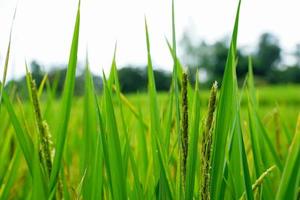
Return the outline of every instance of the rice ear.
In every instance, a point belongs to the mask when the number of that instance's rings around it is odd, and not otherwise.
[[[31,74],[27,72],[27,74],[29,81],[30,87],[30,91],[36,122],[38,127],[39,137],[40,160],[43,164],[48,178],[50,178],[52,167],[51,145],[52,144],[51,139],[49,128],[47,123],[42,117],[39,99],[38,97],[38,93],[35,81],[33,79]]]
[[[211,91],[209,101],[207,118],[206,118],[204,130],[202,137],[201,158],[201,176],[200,191],[201,199],[209,200],[210,198],[210,174],[211,162],[212,140],[212,136],[214,120],[214,114],[216,106],[217,88],[218,88],[216,80],[211,89]]]
[[[181,163],[181,167],[182,183],[183,191],[185,191],[186,175],[186,168],[188,152],[188,107],[187,88],[188,80],[187,73],[184,72],[182,75],[182,86],[181,90],[182,98],[182,112],[181,131],[182,137],[181,135],[182,141],[181,139],[182,146]]]

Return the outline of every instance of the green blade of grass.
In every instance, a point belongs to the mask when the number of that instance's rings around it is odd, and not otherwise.
[[[123,106],[121,99],[120,90],[120,86],[119,79],[117,71],[116,58],[116,45],[112,64],[112,73],[114,77],[114,82],[116,86],[116,90],[118,102],[120,110],[122,123],[123,131],[123,132],[125,135],[125,150],[128,151],[129,157],[130,162],[134,179],[134,189],[133,193],[136,193],[136,195],[139,199],[143,198],[142,195],[142,191],[140,186],[140,182],[138,169],[135,159],[134,159],[132,151],[130,147],[130,139],[129,139],[127,123],[126,123],[124,115]],[[141,156],[145,157],[143,156],[147,157],[147,152],[144,148],[144,155]],[[143,118],[139,119],[142,120],[142,119]]]
[[[137,120],[141,120],[140,119],[143,121],[141,121],[143,126],[147,131],[149,128],[148,124],[144,121],[143,118],[136,107],[137,106],[134,106],[124,94],[120,92],[120,97],[122,102],[122,106],[124,104],[131,112]],[[116,87],[114,84],[112,87],[113,91],[116,91]]]
[[[260,137],[257,124],[257,119],[255,116],[254,112],[255,112],[252,104],[250,99],[249,97],[248,108],[249,125],[250,133],[250,138],[252,146],[252,150],[254,166],[255,176],[256,180],[259,176],[259,175],[263,173],[268,166],[266,162],[269,161],[267,157],[265,161],[263,158],[263,154],[265,146],[261,145]],[[268,181],[269,181],[268,179],[265,185],[263,185],[264,196],[265,199],[269,199],[273,196],[270,192],[270,185]]]
[[[109,163],[111,175],[111,179],[113,198],[118,199],[126,199],[127,195],[126,189],[126,185],[123,166],[122,159],[121,149],[120,144],[119,135],[116,122],[113,105],[112,103],[111,94],[104,74],[103,72],[104,87],[105,109],[106,123],[107,133],[109,134],[107,137],[107,143],[110,148],[108,152],[109,159]]]
[[[275,148],[272,143],[269,137],[263,124],[263,123],[258,116],[257,111],[254,110],[254,113],[251,113],[256,117],[257,125],[257,134],[260,134],[262,136],[264,143],[266,147],[270,153],[272,160],[272,162],[276,163],[276,165],[281,172],[282,172],[283,168],[283,166],[277,153],[276,152]],[[269,164],[271,164],[270,162]]]
[[[232,184],[235,192],[234,194],[234,198],[238,198],[242,193],[246,194],[247,199],[254,199],[253,193],[251,187],[251,182],[248,162],[247,159],[247,155],[245,151],[245,149],[242,129],[241,126],[240,113],[242,97],[244,92],[244,90],[248,80],[248,76],[247,76],[244,81],[243,87],[241,92],[239,96],[239,102],[237,108],[238,115],[236,120],[237,120],[231,141],[230,142],[230,168],[233,173],[232,174]],[[239,172],[240,173],[235,173],[235,172]],[[245,193],[242,191],[246,191]]]
[[[195,89],[193,104],[193,111],[192,126],[190,132],[189,147],[187,163],[187,171],[186,184],[185,199],[193,199],[195,181],[196,171],[196,165],[198,156],[198,145],[200,117],[200,100],[198,92],[198,80],[196,80],[196,84]]]
[[[239,143],[241,160],[240,161],[242,166],[243,174],[243,182],[246,193],[246,196],[248,200],[254,199],[253,193],[251,189],[251,180],[250,176],[249,167],[247,159],[247,155],[245,149],[244,142],[242,134],[242,131],[240,131],[239,138]],[[241,129],[241,126],[239,122],[239,129]]]
[[[249,96],[255,108],[259,107],[258,106],[258,103],[256,97],[255,88],[254,79],[253,70],[252,59],[253,58],[249,57],[248,62],[248,76],[247,85],[250,96]]]
[[[241,127],[240,116],[238,115],[235,129],[232,141],[232,148],[230,161],[229,166],[232,172],[232,177],[233,183],[232,185],[234,189],[234,196],[237,200],[246,190],[246,195],[247,199],[254,199],[253,192],[252,192],[250,175],[248,162],[244,144],[243,136]]]
[[[9,196],[9,194],[12,189],[13,185],[18,173],[18,169],[20,168],[20,157],[21,153],[19,148],[17,148],[14,156],[8,169],[9,170],[7,174],[7,180],[3,187],[3,189],[0,195],[0,200],[7,200]]]
[[[158,156],[158,148],[155,143],[156,143],[156,136],[161,137],[160,129],[159,124],[159,112],[157,102],[157,98],[156,89],[153,71],[152,64],[150,48],[150,42],[147,23],[146,18],[145,21],[145,31],[146,35],[147,55],[147,61],[148,65],[147,69],[148,77],[148,92],[150,105],[150,129],[152,146],[152,150],[154,167],[154,177],[155,181],[157,180],[160,172],[159,173]]]
[[[284,199],[296,199],[299,192],[298,190],[300,179],[300,172],[299,168],[300,160],[300,116],[299,114],[298,118],[296,130],[292,143],[289,148],[288,156],[285,162],[285,164],[283,172],[277,194],[276,193],[276,198],[277,200]]]
[[[145,189],[146,187],[146,176],[149,163],[149,158],[148,154],[147,141],[146,133],[147,129],[144,127],[143,120],[143,116],[142,111],[140,106],[139,105],[138,111],[140,118],[138,118],[139,130],[139,132],[137,136],[138,141],[138,145],[139,153],[138,158],[143,160],[142,164],[143,166],[141,170],[140,171],[142,183]]]
[[[50,182],[50,190],[53,190],[57,182],[62,160],[67,132],[68,122],[69,122],[72,100],[74,90],[77,61],[78,42],[79,38],[80,15],[80,1],[79,1],[76,19],[73,36],[70,54],[68,68],[65,82],[64,87],[62,104],[61,113],[60,123],[58,131],[56,135],[57,136],[55,150],[55,155],[53,165],[53,169],[51,173]]]
[[[105,168],[105,169],[107,173],[107,179],[111,181],[108,181],[109,188],[112,193],[113,190],[112,183],[111,179],[112,181],[111,169],[109,159],[110,159],[109,156],[108,150],[109,152],[107,141],[105,129],[106,129],[105,123],[104,121],[101,113],[99,104],[97,98],[95,93],[95,97],[97,106],[97,113],[98,117],[97,118],[100,129],[98,134],[100,146],[102,146],[103,147],[98,150],[101,150],[102,148],[103,153]],[[104,101],[102,105],[103,109],[101,110],[105,110],[105,101],[103,100]],[[103,182],[105,183],[104,180]]]
[[[179,172],[181,169],[181,160],[180,162],[181,154],[180,146],[181,144],[181,140],[180,119],[180,105],[179,101],[178,76],[178,70],[179,68],[177,56],[176,39],[175,15],[175,7],[174,0],[172,0],[172,47],[173,67],[173,75],[174,83],[173,88],[174,86],[175,100],[175,128],[178,139],[178,148],[179,154],[178,158],[179,158],[177,166],[176,181],[176,189],[177,193],[176,194],[176,198],[179,199],[183,197],[182,192],[183,194],[182,187],[182,182],[181,177]],[[182,74],[180,74],[180,77],[182,77]]]
[[[242,172],[243,180],[242,180],[244,187],[247,199],[250,200],[254,199],[253,191],[251,187],[250,169],[249,166],[247,158],[247,156],[245,148],[243,133],[241,123],[241,119],[240,115],[241,111],[241,104],[243,95],[249,78],[249,74],[248,73],[244,80],[243,87],[241,93],[239,97],[239,101],[238,110],[239,113],[237,117],[238,117],[237,127],[236,127],[239,134],[238,135],[238,139],[240,158],[240,163],[242,170]]]
[[[36,146],[34,151],[33,154],[33,170],[32,193],[32,199],[34,200],[47,199],[48,195],[48,189],[45,180],[45,176],[43,176],[41,166],[40,164],[39,153],[37,146],[38,145],[34,145]]]
[[[169,171],[167,170],[165,149],[162,146],[162,137],[160,129],[159,120],[159,116],[155,83],[152,64],[150,49],[150,42],[147,23],[145,18],[145,23],[146,41],[147,47],[148,69],[148,86],[150,105],[150,120],[151,124],[150,129],[152,140],[152,149],[155,174],[155,179],[158,178],[158,172],[162,173],[164,181],[160,181],[162,191],[166,190],[169,197],[173,197],[172,186],[170,180]]]
[[[164,120],[165,127],[166,125],[164,137],[164,142],[167,155],[168,157],[170,144],[171,140],[172,126],[173,117],[174,93],[173,87],[171,86],[170,92],[170,96],[168,104],[168,108],[165,121]]]
[[[109,80],[109,84],[111,91],[113,91],[112,86],[114,86],[116,93],[117,97],[117,101],[119,108],[121,119],[121,125],[123,133],[125,137],[125,142],[124,142],[122,150],[123,154],[124,172],[125,177],[123,178],[127,179],[128,166],[130,157],[130,155],[129,151],[131,151],[130,148],[130,143],[128,133],[127,124],[124,117],[123,106],[121,102],[120,91],[120,85],[117,72],[116,58],[117,44],[116,42],[115,46],[113,58],[111,66],[111,70]]]
[[[48,80],[48,74],[45,74],[43,78],[41,83],[40,84],[39,88],[38,89],[38,97],[40,98],[43,92],[44,88],[45,85],[47,80]]]
[[[235,119],[237,104],[237,83],[235,71],[236,48],[238,28],[239,15],[241,0],[239,3],[237,10],[234,28],[231,43],[225,68],[225,71],[222,83],[218,107],[217,106],[216,125],[213,140],[212,162],[211,177],[211,191],[212,199],[219,199],[221,190],[221,182],[222,184],[225,163],[226,147],[226,143],[229,132],[234,128]]]
[[[14,156],[11,154],[13,153],[11,149],[11,143],[14,142],[13,134],[11,134],[8,132],[9,126],[10,128],[10,123],[6,125],[8,127],[4,133],[8,133],[4,136],[6,137],[1,138],[0,143],[0,155],[2,163],[0,166],[0,188],[2,188],[2,186],[3,182],[7,175],[7,168],[12,162],[11,163],[12,158],[10,157]],[[9,118],[8,116],[7,118]]]
[[[27,132],[22,128],[22,125],[18,118],[16,113],[10,100],[8,96],[4,90],[3,93],[3,100],[9,114],[13,127],[14,127],[18,142],[19,142],[21,149],[25,158],[29,169],[32,175],[33,171],[32,159],[33,147],[33,143]]]
[[[221,188],[222,192],[220,196],[224,196],[226,193],[226,186],[227,188],[227,194],[232,198],[238,198],[242,194],[245,189],[246,191],[248,199],[254,199],[253,194],[251,188],[251,182],[248,164],[247,157],[245,150],[242,131],[241,127],[240,114],[241,103],[243,95],[244,90],[249,76],[245,76],[243,87],[239,95],[239,98],[236,110],[237,115],[236,115],[234,120],[235,122],[234,129],[229,136],[229,141],[228,148],[229,148],[227,157],[226,158],[226,163],[224,171],[224,177]],[[237,60],[235,64],[237,66]]]
[[[267,149],[270,150],[270,141],[265,142],[266,137],[265,136],[265,131],[264,131],[261,123],[257,113],[254,107],[256,106],[252,103],[253,97],[249,97],[249,93],[248,96],[248,113],[250,134],[250,138],[252,146],[252,151],[254,164],[255,178],[258,179],[260,175],[264,173],[265,170],[276,162],[271,153],[271,156],[267,154]],[[266,183],[262,185],[262,189],[257,192],[261,194],[263,199],[274,199],[274,193],[271,192],[271,187],[272,183],[270,179],[271,178],[267,178],[265,182]]]
[[[88,60],[86,60],[85,79],[85,84],[84,107],[84,131],[83,135],[84,141],[84,157],[82,158],[84,162],[83,171],[87,170],[86,171],[86,175],[83,184],[83,195],[84,199],[97,199],[101,198],[102,178],[102,158],[100,142],[100,136],[97,135],[97,119],[96,108],[95,110],[96,105],[94,91],[94,86],[91,73],[90,74]]]
[[[254,119],[252,121],[258,123],[254,126],[256,126],[257,130],[256,129],[257,134],[261,135],[266,143],[264,143],[265,145],[263,146],[266,146],[271,154],[273,160],[276,164],[280,171],[284,170],[283,169],[283,167],[279,157],[277,154],[275,149],[269,137],[265,128],[264,127],[262,122],[257,113],[258,107],[258,102],[255,93],[254,79],[253,72],[253,68],[251,58],[249,58],[249,63],[248,68],[249,72],[248,73],[249,77],[247,83],[249,94],[249,98],[252,108],[253,106],[253,110],[252,114]],[[271,164],[273,163],[269,163],[269,165]]]
[[[10,55],[11,42],[12,36],[13,27],[15,19],[17,8],[17,6],[16,6],[13,17],[10,31],[9,40],[9,41],[6,54],[4,68],[2,80],[0,87],[1,88],[0,91],[0,111],[1,109],[1,105],[3,93],[4,87],[6,83],[6,79],[7,75],[8,67]]]
[[[176,62],[177,68],[176,66],[177,81],[178,83],[178,79],[181,83],[182,79],[181,81],[183,71],[182,66],[182,65],[179,60],[178,58],[174,58],[173,49],[169,41],[168,40],[167,38],[166,41],[168,48],[173,60],[177,59],[176,60]],[[176,84],[174,83],[175,81],[174,72],[175,69],[173,69],[172,74],[172,82],[173,80],[172,84]],[[173,87],[173,89],[175,89],[174,86],[176,85],[172,85]]]

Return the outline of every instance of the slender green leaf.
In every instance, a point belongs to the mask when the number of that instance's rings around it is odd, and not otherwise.
[[[286,160],[283,172],[277,194],[276,193],[276,198],[277,200],[284,199],[296,199],[299,192],[298,190],[300,178],[300,172],[299,168],[300,160],[300,116],[299,114],[298,118],[296,130],[292,143],[289,148],[288,156]]]
[[[50,182],[50,189],[53,190],[57,182],[62,160],[67,132],[68,124],[70,116],[72,100],[73,96],[75,81],[76,70],[77,60],[78,42],[79,38],[80,14],[80,1],[79,1],[76,19],[71,48],[67,73],[64,87],[62,104],[61,113],[61,117],[58,131],[56,135],[57,135],[55,154],[53,165],[53,169],[51,173]]]
[[[167,192],[169,197],[172,197],[173,193],[172,192],[172,186],[170,180],[169,171],[167,170],[165,150],[162,145],[162,135],[161,129],[159,123],[159,116],[156,90],[154,78],[152,64],[150,49],[150,42],[147,24],[146,19],[145,22],[145,27],[146,37],[148,65],[148,87],[150,104],[151,128],[150,126],[152,140],[153,156],[154,165],[155,175],[157,178],[158,169],[161,169],[162,177],[165,181],[163,181],[161,186],[163,191],[165,188]],[[157,163],[157,158],[159,161],[159,163]],[[166,184],[163,183],[166,182]]]
[[[186,184],[185,199],[193,199],[195,181],[196,167],[197,160],[198,156],[198,145],[200,117],[200,100],[198,92],[198,79],[196,82],[196,86],[194,95],[193,106],[193,116],[192,120],[193,120],[191,129],[190,133],[188,157],[187,162],[187,173]]]
[[[32,175],[33,173],[32,155],[33,151],[33,143],[27,132],[22,128],[22,125],[17,116],[16,111],[15,111],[11,102],[8,96],[4,90],[3,92],[3,100],[8,112],[12,123],[15,130],[16,135],[22,151],[27,163],[29,169]]]
[[[6,54],[4,68],[2,80],[0,89],[1,87],[0,92],[0,111],[1,109],[1,105],[3,93],[4,87],[6,83],[6,79],[7,75],[8,67],[10,55],[11,41],[12,37],[12,33],[15,19],[17,8],[16,6],[14,13],[12,22],[10,32],[8,45]]]
[[[14,156],[12,161],[11,161],[10,165],[8,169],[9,170],[7,174],[7,180],[3,188],[4,188],[1,194],[0,195],[0,200],[5,200],[9,198],[9,195],[15,181],[18,174],[18,170],[20,167],[20,157],[21,153],[19,149],[20,148],[17,148]]]
[[[222,183],[225,164],[226,147],[226,143],[228,135],[234,128],[235,119],[237,109],[237,84],[235,68],[236,50],[238,27],[239,16],[240,8],[241,1],[239,1],[232,38],[230,47],[225,68],[225,72],[223,78],[218,107],[217,106],[216,125],[213,140],[212,162],[211,177],[211,191],[212,199],[217,199],[221,198],[220,194],[221,190],[221,183]]]
[[[126,188],[125,185],[126,185],[124,173],[120,143],[119,134],[116,122],[111,96],[111,94],[108,87],[108,84],[105,78],[105,76],[103,73],[104,81],[104,91],[105,105],[106,127],[108,135],[107,136],[107,143],[110,149],[109,149],[108,153],[109,159],[109,163],[111,175],[111,179],[113,198],[118,199],[125,199],[127,196]]]

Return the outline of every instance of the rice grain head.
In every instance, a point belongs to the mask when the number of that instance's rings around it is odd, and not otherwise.
[[[51,137],[48,125],[42,118],[40,103],[38,98],[38,94],[36,84],[32,77],[32,76],[29,72],[28,75],[30,85],[32,101],[35,114],[36,121],[38,128],[39,133],[40,159],[43,164],[44,164],[49,178],[51,173],[52,167],[51,145],[52,144],[51,139]]]
[[[209,101],[207,118],[206,119],[204,130],[202,137],[201,158],[201,176],[200,191],[201,199],[205,200],[209,200],[210,198],[210,175],[211,161],[212,139],[213,126],[214,118],[214,114],[216,106],[217,88],[218,88],[217,83],[218,82],[214,82],[213,87],[212,85]]]
[[[187,73],[184,72],[182,75],[182,86],[181,90],[182,98],[182,114],[181,129],[182,139],[181,144],[182,142],[181,167],[182,183],[183,191],[185,191],[186,173],[186,168],[188,152],[188,105],[187,92],[187,88],[188,80]]]

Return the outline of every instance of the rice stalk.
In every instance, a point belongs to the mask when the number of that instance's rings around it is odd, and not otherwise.
[[[276,149],[278,154],[280,158],[282,158],[281,145],[281,141],[280,143],[281,137],[280,139],[281,132],[280,121],[279,112],[277,108],[276,108],[274,112],[274,118],[275,132],[275,133]]]
[[[252,191],[254,192],[262,185],[264,181],[268,174],[269,175],[276,167],[276,165],[273,165],[260,175],[260,176],[255,182],[252,186]],[[245,192],[244,192],[241,197],[240,200],[245,199]]]
[[[209,101],[207,118],[206,119],[204,130],[202,137],[201,158],[201,176],[200,191],[201,199],[205,200],[209,200],[210,198],[210,175],[211,161],[212,139],[213,124],[214,118],[214,114],[216,106],[217,88],[218,88],[217,83],[218,82],[214,82],[213,87],[212,85]]]
[[[181,143],[182,147],[181,162],[181,172],[182,180],[181,178],[182,183],[183,191],[185,191],[186,175],[186,168],[188,152],[188,108],[187,89],[187,84],[188,80],[187,73],[184,72],[182,75],[182,86],[181,90],[182,100],[182,112],[181,131],[182,137]]]
[[[50,132],[47,123],[43,120],[41,112],[40,103],[38,97],[38,93],[35,81],[32,78],[31,74],[29,73],[28,72],[28,77],[30,82],[31,96],[34,110],[35,114],[36,122],[38,127],[39,135],[39,139],[40,159],[43,164],[44,164],[46,171],[48,177],[50,178],[52,167],[51,145],[51,143],[52,145]]]
[[[252,190],[254,191],[261,185],[262,185],[263,182],[267,175],[275,169],[277,167],[274,165],[269,168],[263,173],[261,175],[255,182],[252,186]]]

